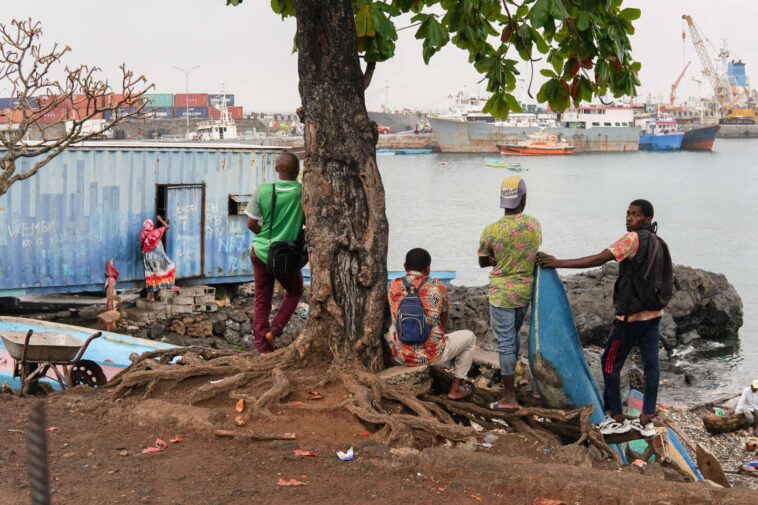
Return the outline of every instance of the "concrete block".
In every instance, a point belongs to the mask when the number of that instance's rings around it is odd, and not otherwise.
[[[128,309],[124,311],[124,315],[126,319],[133,321],[142,322],[150,322],[155,320],[161,317],[165,317],[167,312],[166,310],[152,310],[136,308],[137,309]]]
[[[206,295],[208,294],[200,296],[195,296],[194,299],[195,304],[209,304],[214,303],[215,305],[215,295]]]
[[[500,370],[499,356],[497,352],[484,350],[485,349],[476,348],[473,358],[473,363],[477,365],[489,367],[490,368]]]
[[[157,296],[158,300],[169,300],[173,298],[178,295],[179,291],[175,290],[169,290],[171,289],[167,290],[160,290],[158,291]]]
[[[158,310],[165,309],[166,305],[166,300],[156,300],[152,302],[146,299],[141,298],[136,300],[136,307],[139,309],[154,310]]]
[[[207,306],[203,304],[196,304],[192,306],[192,311],[197,313],[198,312],[204,312],[208,309],[206,309]]]
[[[194,304],[194,296],[187,296],[184,292],[182,294],[171,299],[170,304],[175,305],[190,305],[190,306]]]
[[[420,366],[411,367],[403,366],[397,366],[391,367],[378,373],[378,377],[389,384],[415,384],[424,382],[430,378],[428,365],[422,365]]]
[[[215,303],[209,303],[211,304],[207,304],[206,309],[207,312],[216,312],[218,309],[219,308],[217,304]]]
[[[172,305],[167,305],[166,310],[168,315],[174,315],[190,313],[192,312],[192,305]]]

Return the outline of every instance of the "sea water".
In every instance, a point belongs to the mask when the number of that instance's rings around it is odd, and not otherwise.
[[[489,269],[478,268],[477,251],[482,228],[500,218],[499,191],[502,178],[516,173],[525,179],[528,189],[526,212],[540,220],[543,232],[542,250],[561,258],[579,257],[598,253],[625,233],[625,215],[629,202],[640,197],[653,202],[659,235],[668,242],[674,263],[725,274],[743,299],[745,320],[738,339],[705,351],[688,363],[698,380],[694,387],[712,397],[742,390],[751,379],[758,377],[758,269],[755,265],[758,209],[758,139],[717,139],[712,152],[579,153],[567,156],[531,157],[501,156],[509,161],[522,163],[522,173],[485,165],[485,159],[493,154],[450,154],[380,157],[378,162],[385,186],[389,227],[388,268],[400,271],[407,250],[416,246],[428,249],[433,259],[433,269],[453,269],[458,273],[454,284],[471,286],[487,284]],[[663,395],[663,400],[687,401],[686,387],[676,387],[677,395]],[[566,269],[560,271],[564,275],[576,272]]]

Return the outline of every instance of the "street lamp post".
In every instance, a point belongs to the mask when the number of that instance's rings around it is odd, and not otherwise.
[[[186,137],[189,138],[189,123],[188,102],[188,77],[191,72],[201,66],[197,66],[193,67],[188,70],[184,70],[183,68],[176,66],[172,67],[184,73],[185,77],[185,106],[186,128]]]

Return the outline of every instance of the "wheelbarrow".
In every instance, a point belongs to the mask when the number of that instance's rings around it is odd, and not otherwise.
[[[102,368],[94,361],[81,359],[91,341],[101,336],[101,332],[94,333],[83,343],[78,339],[65,333],[53,332],[34,332],[31,328],[28,332],[18,331],[0,331],[0,335],[9,354],[14,360],[13,377],[20,377],[21,384],[20,391],[21,396],[27,389],[31,394],[38,389],[38,380],[47,376],[49,371],[53,372],[55,380],[65,389],[81,384],[95,387],[104,385],[107,381]]]

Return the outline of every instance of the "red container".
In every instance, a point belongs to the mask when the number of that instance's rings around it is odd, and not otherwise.
[[[68,112],[68,118],[72,120],[80,120],[88,114],[84,108],[78,108],[76,109],[70,109]],[[95,114],[88,119],[103,119],[103,113],[102,112]]]
[[[38,122],[43,123],[52,123],[58,121],[63,121],[67,118],[68,108],[56,108],[48,111],[43,115],[39,115],[35,114]]]
[[[174,99],[174,107],[208,107],[208,94],[175,94]]]
[[[95,106],[103,107],[104,99],[102,96],[91,100],[87,99],[86,95],[78,94],[74,96],[72,107],[76,109],[81,109],[83,110],[89,106],[91,108]]]
[[[227,108],[229,115],[231,119],[243,119],[243,112],[241,106],[237,106],[235,107],[229,107]],[[214,119],[219,119],[221,115],[220,110],[213,108],[209,108],[209,118]]]
[[[124,95],[112,93],[105,96],[105,107],[115,107],[120,101],[124,99]],[[118,106],[121,108],[132,107],[137,107],[142,99],[140,98],[134,98],[130,101],[125,102]]]
[[[63,95],[59,96],[53,95],[43,95],[38,97],[38,100],[40,107],[45,107],[51,104],[55,103],[56,108],[67,108],[71,107],[71,101],[67,97]]]

